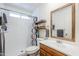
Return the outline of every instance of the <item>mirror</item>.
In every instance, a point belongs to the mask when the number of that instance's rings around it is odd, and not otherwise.
[[[60,38],[64,40],[75,41],[75,4],[68,4],[66,5],[65,5],[62,7],[55,10],[51,12],[51,36],[54,38]]]

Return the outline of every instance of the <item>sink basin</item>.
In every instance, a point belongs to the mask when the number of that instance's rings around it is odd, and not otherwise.
[[[72,49],[72,45],[65,43],[61,42],[63,43],[58,43],[54,40],[45,40],[42,42],[51,47],[52,47],[64,49],[68,48],[67,49],[71,47]]]

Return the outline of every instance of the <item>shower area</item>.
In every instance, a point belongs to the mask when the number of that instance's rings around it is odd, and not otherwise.
[[[4,9],[0,9],[0,56],[15,56],[19,55],[22,51],[23,50],[27,48],[27,47],[32,45],[32,40],[31,36],[32,34],[32,30],[33,24],[32,26],[33,22],[33,17],[31,17],[21,13],[12,11],[10,10]]]

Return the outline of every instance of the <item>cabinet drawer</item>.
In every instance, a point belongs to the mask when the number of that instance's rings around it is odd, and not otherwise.
[[[66,55],[54,49],[42,44],[40,44],[40,49],[42,49],[48,53],[53,56],[64,56]]]

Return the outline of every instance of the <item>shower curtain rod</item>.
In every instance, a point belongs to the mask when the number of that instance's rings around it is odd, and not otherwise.
[[[27,15],[26,14],[23,13],[11,10],[3,8],[0,8],[1,9],[3,10],[10,11],[22,14]],[[27,16],[34,18],[36,17],[34,16],[28,15]]]

